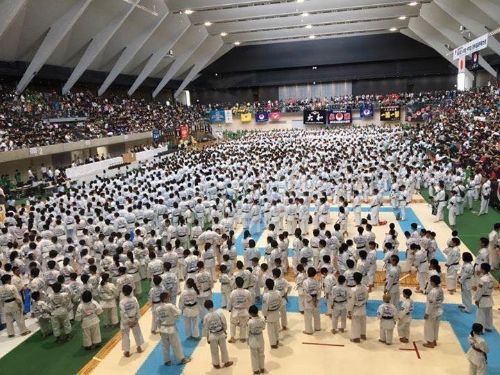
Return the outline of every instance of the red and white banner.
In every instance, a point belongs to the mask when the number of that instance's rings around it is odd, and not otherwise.
[[[280,121],[281,119],[281,112],[271,112],[269,116],[270,121],[275,122]]]
[[[189,136],[189,130],[188,126],[181,126],[180,129],[180,138],[183,139],[183,140],[188,138]]]

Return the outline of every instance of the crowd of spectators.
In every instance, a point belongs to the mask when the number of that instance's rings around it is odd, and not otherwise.
[[[372,94],[362,95],[349,95],[326,98],[291,98],[284,100],[270,100],[262,102],[244,103],[217,103],[204,106],[205,112],[215,108],[232,109],[233,114],[262,111],[279,112],[301,112],[305,110],[310,110],[331,109],[349,107],[354,109],[359,107],[364,104],[373,104],[376,109],[381,106],[398,105],[410,105],[414,103],[433,104],[439,104],[445,101],[452,101],[457,95],[457,91],[435,91],[431,92],[409,93],[398,93],[383,95],[376,95]]]
[[[476,90],[467,91],[459,94],[451,101],[442,102],[438,107],[434,109],[435,114],[432,122],[428,124],[417,126],[415,130],[409,132],[413,140],[425,146],[434,153],[435,157],[447,160],[463,167],[468,167],[474,170],[480,170],[483,175],[489,176],[491,181],[496,181],[500,176],[500,87],[491,86]]]
[[[173,135],[182,126],[187,125],[193,130],[202,130],[204,125],[202,112],[193,107],[189,108],[178,104],[173,105],[120,95],[114,95],[103,97],[97,96],[89,90],[76,91],[67,95],[61,95],[54,91],[27,90],[20,95],[16,94],[12,86],[0,85],[0,151],[7,151],[23,148],[93,139],[132,133],[150,131],[155,128],[160,130],[165,135]]]

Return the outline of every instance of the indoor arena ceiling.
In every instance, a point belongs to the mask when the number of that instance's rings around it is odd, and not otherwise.
[[[500,3],[496,0],[435,0],[413,1],[388,0],[116,0],[0,0],[0,61],[29,61],[28,67],[18,86],[18,91],[23,91],[44,64],[74,68],[62,91],[69,91],[87,69],[109,73],[99,89],[99,94],[103,94],[120,74],[138,76],[128,93],[132,95],[147,77],[159,78],[160,82],[152,94],[156,96],[172,79],[183,80],[176,96],[207,66],[233,48],[246,45],[400,32],[433,48],[451,62],[449,51],[473,38],[498,28],[500,17]],[[500,44],[497,39],[491,37],[487,52],[500,54]],[[482,57],[480,63],[484,69],[495,75],[494,69]]]

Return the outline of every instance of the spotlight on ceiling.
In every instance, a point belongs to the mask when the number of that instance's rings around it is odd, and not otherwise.
[[[194,11],[190,9],[186,9],[184,12],[185,14],[190,15],[194,13]]]
[[[235,41],[234,44],[234,45],[239,46],[241,43],[239,41]]]
[[[226,32],[222,32],[219,34],[223,37],[227,36],[229,34]]]

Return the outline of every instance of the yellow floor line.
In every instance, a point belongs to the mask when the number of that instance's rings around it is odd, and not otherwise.
[[[92,373],[93,371],[99,364],[115,347],[119,343],[121,339],[121,331],[119,331],[107,342],[85,366],[81,368],[77,375],[87,375]],[[148,302],[142,307],[140,311],[141,317],[151,308],[151,304]]]

